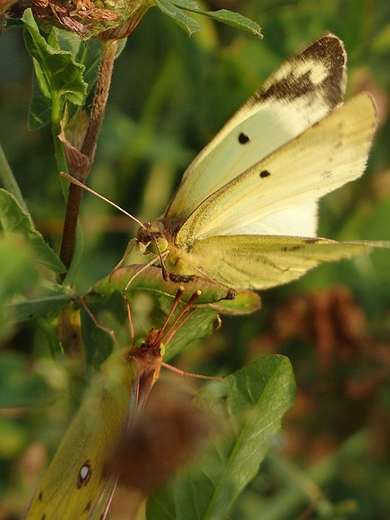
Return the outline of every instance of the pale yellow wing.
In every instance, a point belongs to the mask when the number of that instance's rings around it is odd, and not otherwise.
[[[180,185],[172,199],[165,214],[165,218],[187,217],[211,194],[252,166],[323,118],[342,101],[346,82],[346,55],[342,41],[334,35],[329,34],[317,40],[299,54],[290,57],[273,73],[263,85],[228,122],[216,136],[200,153],[191,164],[184,174]],[[315,212],[314,210],[311,228],[316,226]]]
[[[102,371],[94,378],[82,404],[42,480],[33,498],[25,518],[27,520],[83,520],[99,520],[105,518],[107,504],[116,484],[115,477],[104,475],[104,468],[108,458],[115,448],[131,416],[136,413],[138,402],[138,364],[134,358],[122,355],[128,351],[114,352],[102,366]]]
[[[360,176],[364,170],[376,125],[376,107],[369,93],[362,93],[347,102],[293,140],[286,144],[223,187],[203,202],[184,223],[178,232],[175,242],[180,247],[192,247],[198,240],[217,235],[228,235],[246,233],[262,234],[267,232],[263,226],[279,218],[284,224],[284,235],[297,235],[305,216],[303,211],[295,212],[295,208],[311,204],[325,194]]]
[[[389,242],[337,242],[319,238],[313,239],[283,236],[259,236],[246,235],[242,236],[220,236],[208,238],[197,243],[183,259],[193,266],[201,266],[198,271],[188,266],[189,270],[194,274],[202,274],[230,287],[252,289],[264,289],[289,282],[302,276],[305,272],[321,263],[350,258],[357,255],[366,254],[376,247],[389,247]]]

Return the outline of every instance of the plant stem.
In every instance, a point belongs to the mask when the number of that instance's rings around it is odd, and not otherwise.
[[[84,141],[80,151],[88,158],[88,165],[83,172],[78,171],[77,178],[84,183],[91,169],[95,156],[97,141],[100,131],[104,115],[109,92],[115,56],[118,44],[117,40],[106,40],[102,42],[102,53],[97,82],[94,95],[88,127]],[[69,190],[61,247],[60,257],[65,266],[69,268],[73,257],[76,235],[77,223],[83,191],[83,189],[75,185],[71,184]]]

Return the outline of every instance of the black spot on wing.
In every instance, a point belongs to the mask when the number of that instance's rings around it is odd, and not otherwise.
[[[250,140],[250,139],[247,135],[242,132],[241,132],[238,137],[238,140],[240,144],[247,144]]]
[[[293,246],[287,246],[282,248],[282,251],[287,253],[290,252],[294,252],[299,250],[303,248],[305,246],[301,245],[295,245]]]
[[[89,459],[83,463],[83,464],[78,473],[77,482],[76,486],[79,489],[87,485],[91,477],[92,472],[90,463]]]
[[[309,238],[305,238],[302,244],[298,244],[290,246],[286,246],[282,248],[282,251],[287,253],[299,251],[300,249],[304,249],[305,245],[312,244],[316,243],[321,241],[321,239],[314,237],[307,237]]]
[[[272,174],[268,171],[266,170],[262,170],[264,171],[261,171],[259,175],[261,179],[262,178],[265,178],[271,175]]]

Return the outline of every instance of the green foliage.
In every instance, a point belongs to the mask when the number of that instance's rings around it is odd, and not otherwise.
[[[224,9],[216,11],[207,11],[200,9],[198,3],[192,0],[179,0],[174,1],[170,0],[156,0],[156,3],[163,13],[166,14],[175,20],[179,25],[187,30],[190,35],[193,33],[201,30],[201,25],[195,20],[183,12],[183,10],[206,16],[210,18],[227,24],[237,28],[247,30],[261,37],[261,31],[259,25],[238,13],[234,13],[228,10]]]
[[[291,366],[288,360],[281,356],[270,356],[252,363],[224,379],[223,383],[216,382],[209,385],[198,395],[196,401],[219,418],[223,431],[218,433],[208,451],[188,470],[178,477],[168,489],[160,491],[147,502],[147,519],[152,520],[170,520],[226,518],[237,497],[258,472],[259,466],[269,448],[269,442],[279,430],[281,417],[293,403],[295,392]]]
[[[56,105],[62,108],[67,100],[79,106],[83,105],[87,94],[87,85],[82,78],[86,67],[82,64],[76,63],[70,51],[61,50],[53,32],[49,39],[50,43],[42,36],[30,9],[26,9],[22,19],[26,28],[25,35],[26,46],[32,56],[34,65],[34,96],[31,103],[29,118],[29,125],[31,129],[37,129],[51,120],[52,106]]]
[[[2,356],[2,363],[0,369],[0,374],[1,386],[3,391],[1,396],[0,403],[0,408],[18,408],[35,406],[41,403],[42,399],[47,395],[46,393],[49,388],[43,377],[36,374],[30,374],[26,375],[26,363],[21,356],[14,353],[9,353]]]
[[[11,194],[4,190],[0,190],[0,222],[5,236],[9,235],[13,233],[20,234],[26,238],[37,255],[37,259],[42,265],[51,270],[58,273],[63,272],[65,269],[62,263],[58,257],[46,243],[40,233],[34,229],[31,218],[21,207]]]

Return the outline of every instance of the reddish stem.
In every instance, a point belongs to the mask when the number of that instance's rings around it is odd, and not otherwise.
[[[118,43],[116,40],[106,40],[102,42],[102,52],[97,82],[94,95],[87,131],[80,151],[87,157],[85,170],[81,172],[78,169],[77,178],[84,183],[91,169],[95,156],[97,141],[104,116],[112,76],[114,61]],[[83,191],[82,187],[70,184],[61,246],[60,257],[65,266],[69,268],[73,257],[76,235],[77,223]]]

